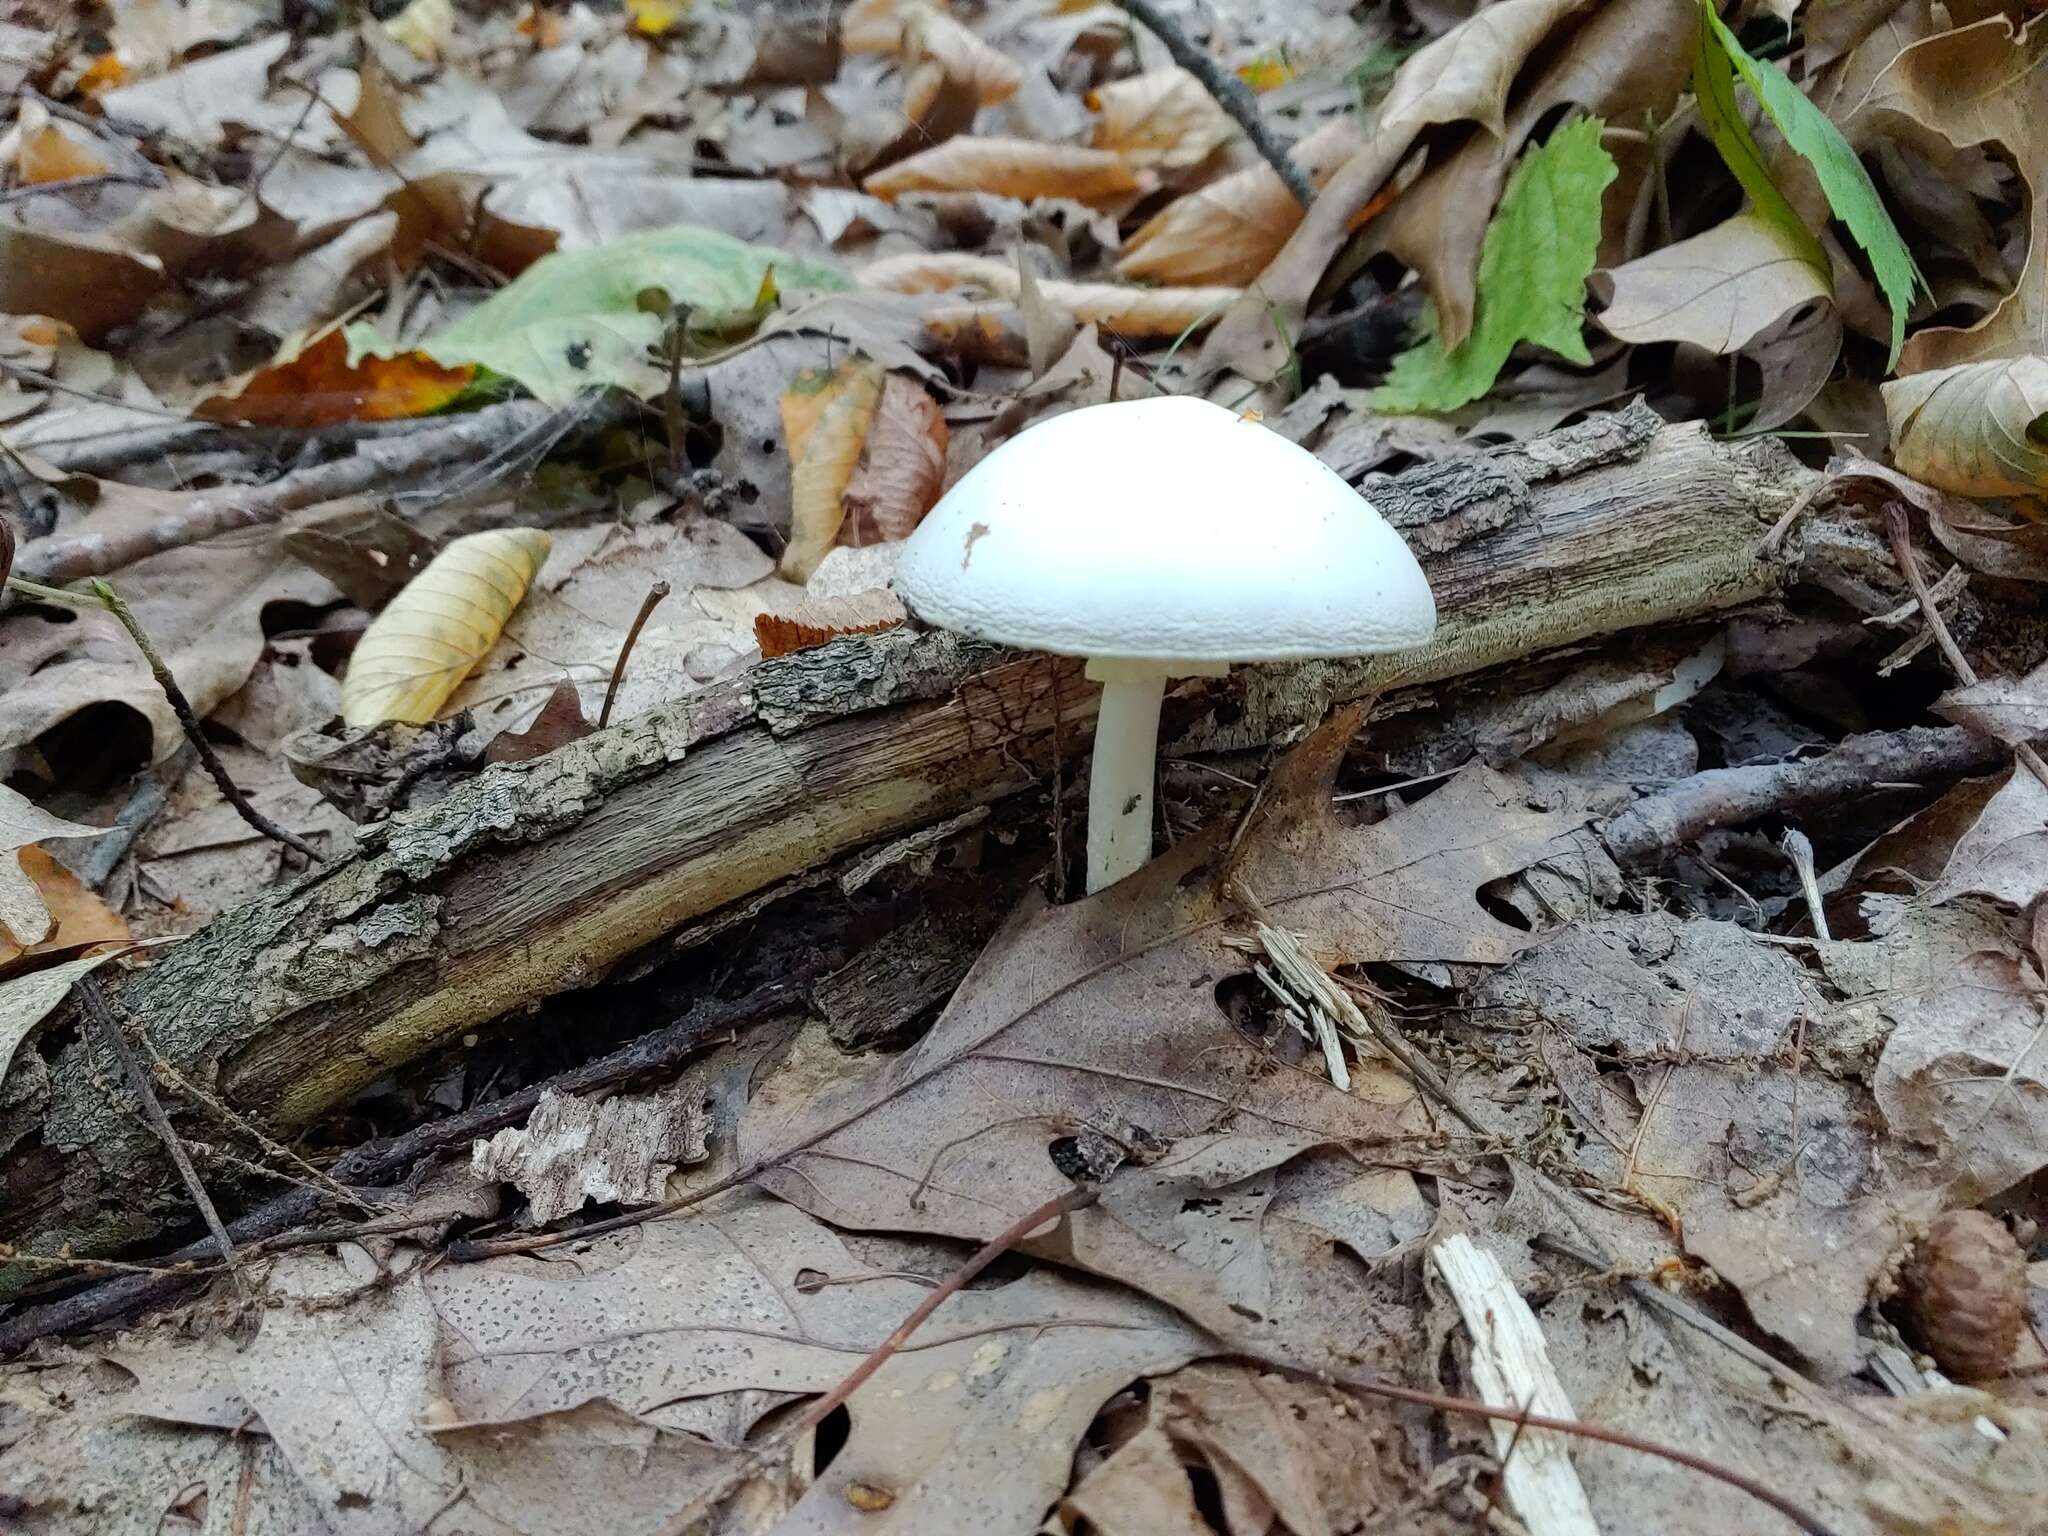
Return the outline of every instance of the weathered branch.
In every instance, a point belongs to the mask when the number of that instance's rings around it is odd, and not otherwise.
[[[122,1006],[173,1066],[280,1133],[290,1133],[386,1073],[541,997],[595,984],[609,965],[691,921],[863,846],[1013,795],[1086,750],[1096,698],[1076,662],[1007,653],[940,633],[899,630],[850,638],[759,666],[745,679],[626,723],[532,762],[494,767],[438,804],[366,830],[357,852],[217,919],[121,987]],[[1343,699],[1434,682],[1633,628],[1708,616],[1771,596],[1792,576],[1791,557],[1758,554],[1760,536],[1813,478],[1771,441],[1719,445],[1636,408],[1498,454],[1426,468],[1367,489],[1424,558],[1445,620],[1429,650],[1367,663],[1312,663],[1188,686],[1170,702],[1178,751],[1259,745],[1298,732]],[[32,1251],[102,1253],[183,1217],[182,1199],[154,1141],[106,1092],[72,1043],[46,1063],[30,1049],[0,1096],[0,1134],[15,1133],[0,1165],[0,1234]]]
[[[179,512],[113,536],[86,534],[36,539],[21,547],[13,574],[52,586],[110,573],[144,558],[244,528],[273,523],[292,511],[369,492],[394,490],[432,476],[440,495],[471,492],[527,467],[572,429],[616,418],[619,403],[601,395],[558,409],[533,401],[512,401],[465,415],[424,419],[408,434],[361,438],[350,455],[253,486],[230,485],[192,493]]]

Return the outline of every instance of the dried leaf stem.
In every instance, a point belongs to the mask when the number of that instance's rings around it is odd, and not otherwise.
[[[257,832],[298,852],[314,864],[325,863],[325,857],[302,838],[258,811],[234,782],[206,735],[187,697],[125,601],[107,583],[93,578],[89,596],[48,587],[10,576],[6,587],[37,599],[74,605],[93,601],[113,615],[137,645],[178,720],[183,731],[222,794],[240,817]]]
[[[1170,17],[1164,14],[1152,0],[1117,0],[1121,7],[1159,38],[1176,64],[1198,79],[1230,117],[1244,130],[1250,143],[1279,176],[1305,210],[1314,201],[1315,192],[1306,172],[1277,140],[1261,116],[1251,88],[1206,51],[1196,46]]]
[[[235,1247],[186,1149],[158,1099],[149,1078],[96,979],[89,974],[80,976],[74,985],[88,1019],[102,1044],[113,1054],[131,1091],[136,1095],[143,1118],[163,1143],[234,1281],[238,1293],[246,1295]]]
[[[1895,503],[1887,509],[1887,526],[1895,558],[1910,587],[1936,642],[1960,683],[1966,687],[1973,686],[1979,681],[1973,667],[1948,629],[1912,548],[1909,525],[1904,508]],[[2048,764],[2030,743],[2020,742],[2012,747],[2013,754],[2044,786],[2048,786]]]
[[[599,729],[608,727],[617,693],[641,631],[655,607],[670,594],[671,588],[668,580],[662,579],[654,582],[648,591],[625,637],[610,677],[597,725]]]

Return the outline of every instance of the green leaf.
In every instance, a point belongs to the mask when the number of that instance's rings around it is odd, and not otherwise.
[[[1617,174],[1614,161],[1601,145],[1602,120],[1586,117],[1559,128],[1547,142],[1526,152],[1512,174],[1485,235],[1478,270],[1476,312],[1472,334],[1456,349],[1446,353],[1438,336],[1434,306],[1425,307],[1420,343],[1396,358],[1386,383],[1374,394],[1373,404],[1384,411],[1452,411],[1487,393],[1517,343],[1533,342],[1580,364],[1590,362],[1583,335],[1586,280],[1597,258],[1602,192]]]
[[[1758,149],[1735,105],[1733,78],[1739,73],[1788,144],[1813,167],[1832,211],[1866,254],[1892,312],[1892,328],[1889,367],[1895,364],[1903,341],[1905,318],[1915,291],[1926,286],[1862,162],[1834,124],[1776,65],[1751,58],[1716,13],[1710,0],[1703,0],[1694,78],[1703,120],[1718,150],[1763,216],[1789,233],[1796,226],[1810,250],[1809,258],[1824,275],[1830,271],[1824,252],[1769,178]]]
[[[847,290],[852,283],[838,270],[703,228],[680,224],[633,234],[588,249],[550,254],[454,324],[420,344],[418,350],[442,365],[473,364],[515,380],[544,403],[562,404],[587,387],[616,385],[646,397],[664,388],[669,372],[655,354],[674,311],[683,309],[690,334],[743,335],[757,324],[778,293]]]

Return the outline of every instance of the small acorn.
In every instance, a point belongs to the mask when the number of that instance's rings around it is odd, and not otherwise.
[[[2004,1225],[1993,1216],[1978,1210],[1952,1210],[1934,1219],[1901,1273],[1904,1333],[1949,1375],[1961,1381],[1980,1380],[1999,1375],[2009,1362],[2025,1322],[2025,1257]]]

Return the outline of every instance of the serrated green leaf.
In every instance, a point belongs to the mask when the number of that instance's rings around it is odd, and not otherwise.
[[[646,397],[662,389],[669,373],[654,355],[674,308],[687,309],[692,332],[750,331],[779,292],[840,292],[853,286],[838,270],[697,226],[677,225],[635,233],[592,248],[547,255],[493,297],[417,348],[441,365],[473,364],[515,380],[541,401],[559,405],[591,386],[618,386]],[[362,336],[351,333],[352,346],[362,346]]]
[[[1781,227],[1788,218],[1810,244],[1819,271],[1828,272],[1825,254],[1769,178],[1756,145],[1734,104],[1733,77],[1740,74],[1791,148],[1812,166],[1830,207],[1867,256],[1893,316],[1889,366],[1895,365],[1903,340],[1906,315],[1916,289],[1925,286],[1913,259],[1859,158],[1834,124],[1776,65],[1751,58],[1714,10],[1711,0],[1703,0],[1695,76],[1703,120],[1712,140],[1762,215]]]
[[[1372,397],[1377,409],[1401,412],[1454,410],[1487,393],[1517,343],[1528,341],[1582,364],[1590,361],[1583,335],[1586,280],[1597,258],[1602,192],[1617,174],[1614,161],[1601,144],[1602,120],[1586,117],[1559,128],[1546,143],[1526,151],[1512,174],[1485,235],[1478,272],[1473,333],[1457,348],[1446,353],[1438,336],[1434,306],[1425,307],[1419,343],[1396,358],[1386,383]]]

